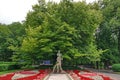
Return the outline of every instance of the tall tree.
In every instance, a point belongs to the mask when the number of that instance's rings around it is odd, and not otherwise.
[[[29,12],[26,18],[26,19],[25,23],[27,27],[26,31],[26,35],[23,40],[22,46],[19,49],[19,54],[23,54],[22,55],[20,58],[28,62],[35,63],[36,60],[41,59],[52,59],[52,56],[56,54],[57,50],[61,50],[65,59],[66,60],[71,60],[75,61],[77,59],[81,59],[81,60],[82,61],[77,63],[85,62],[82,59],[85,59],[87,63],[88,62],[92,61],[96,61],[100,60],[100,55],[102,52],[98,50],[95,44],[95,40],[94,35],[98,26],[102,19],[102,16],[100,11],[92,8],[91,7],[90,5],[86,4],[86,2],[74,2],[71,0],[63,0],[59,3],[50,2],[46,3],[44,3],[44,0],[43,1],[44,4],[42,6],[40,3],[34,6],[33,7],[33,11]],[[94,60],[93,58],[94,56]]]
[[[16,55],[16,52],[18,52],[19,48],[20,47],[22,43],[23,37],[25,34],[25,28],[23,24],[19,22],[14,22],[11,24],[7,25],[7,26],[11,32],[12,33],[10,37],[9,38],[8,43],[9,41],[9,45],[8,48],[12,53],[13,54],[12,57],[10,58],[14,59],[14,56],[13,55]],[[17,58],[16,56],[15,58]]]
[[[2,25],[1,23],[0,28],[0,61],[7,61],[11,60],[11,58],[12,54],[10,49],[8,48],[10,44],[9,41],[12,34],[12,33],[7,26],[8,25]]]
[[[104,17],[103,21],[100,26],[98,30],[97,36],[96,41],[97,39],[97,44],[99,49],[108,49],[108,52],[107,50],[106,54],[103,55],[102,60],[106,63],[104,64],[110,63],[107,66],[113,63],[118,63],[120,61],[119,56],[120,56],[119,51],[120,50],[119,47],[120,46],[119,41],[120,43],[119,39],[120,40],[119,38],[120,34],[119,36],[120,21],[119,23],[120,19],[119,17],[120,13],[119,15],[120,11],[120,2],[117,0],[99,0],[99,2],[100,8],[102,12]]]

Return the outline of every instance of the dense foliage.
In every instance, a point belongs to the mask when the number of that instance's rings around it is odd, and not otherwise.
[[[29,12],[25,23],[27,25],[29,25],[26,30],[26,36],[23,40],[22,47],[21,45],[20,49],[22,56],[23,57],[19,57],[28,62],[34,63],[40,59],[44,59],[42,60],[48,59],[53,60],[52,57],[56,55],[57,51],[60,50],[63,55],[64,60],[71,61],[73,61],[73,65],[75,63],[76,59],[79,60],[77,63],[81,63],[98,61],[100,60],[100,54],[102,54],[102,51],[97,49],[95,43],[94,35],[97,28],[102,19],[102,15],[99,10],[93,9],[88,5],[84,2],[73,2],[69,0],[64,0],[59,3],[59,4],[51,2],[50,2],[46,4],[44,1],[34,6],[33,7],[33,11]],[[82,60],[83,58],[83,57],[87,60]]]
[[[94,3],[88,4],[84,1],[80,2],[74,2],[71,0],[63,0],[59,3],[50,2],[46,3],[45,0],[40,0],[42,1],[38,1],[38,4],[34,5],[32,11],[28,12],[26,19],[23,23],[15,22],[9,25],[6,25],[0,24],[0,61],[15,61],[27,64],[27,65],[34,64],[39,64],[41,60],[50,60],[55,63],[56,55],[57,51],[60,50],[62,54],[64,59],[63,60],[64,65],[68,65],[85,64],[99,65],[98,68],[102,65],[102,67],[111,65],[114,63],[119,63],[120,61],[119,57],[120,53],[119,49],[120,47],[120,27],[119,29],[120,23],[120,4],[119,0],[98,0],[100,1]]]
[[[0,61],[12,61],[12,58],[11,58],[14,54],[15,51],[13,51],[17,49],[11,50],[12,46],[17,47],[21,45],[22,38],[23,34],[24,36],[25,30],[22,24],[18,22],[15,22],[9,25],[6,25],[0,24]]]
[[[0,72],[3,71],[11,70],[18,69],[21,67],[14,62],[0,62]]]
[[[119,57],[120,55],[120,50],[119,52],[120,48],[119,49],[120,45],[120,17],[119,19],[120,15],[120,4],[119,0],[101,0],[99,1],[100,9],[102,12],[104,18],[100,25],[98,32],[96,36],[97,36],[96,40],[98,47],[98,49],[103,49],[101,50],[108,49],[108,50],[105,55],[104,53],[102,56],[102,60],[105,64],[105,66],[108,66],[114,63],[119,63],[120,61]]]

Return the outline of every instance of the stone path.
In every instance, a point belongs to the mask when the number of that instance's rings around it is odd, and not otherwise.
[[[48,79],[45,80],[72,80],[66,75],[68,74],[50,74],[48,78]]]

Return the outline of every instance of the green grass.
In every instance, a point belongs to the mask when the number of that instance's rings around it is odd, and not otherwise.
[[[8,71],[4,71],[0,72],[0,76],[1,75],[14,72],[19,71],[21,70],[10,70]]]

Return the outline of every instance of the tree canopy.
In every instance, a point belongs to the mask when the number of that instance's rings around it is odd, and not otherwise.
[[[25,64],[34,64],[39,63],[39,60],[48,60],[48,59],[54,62],[54,59],[58,50],[60,50],[63,56],[64,60],[68,64],[87,64],[99,62],[104,62],[107,66],[107,63],[111,64],[120,62],[119,56],[120,54],[120,40],[120,27],[119,29],[120,23],[120,2],[117,0],[100,0],[97,2],[91,3],[89,4],[84,1],[75,2],[71,0],[61,0],[60,3],[50,2],[46,3],[45,0],[38,0],[38,4],[32,6],[33,10],[28,12],[25,20],[23,23],[17,22],[15,22],[9,25],[4,25],[0,24],[0,56],[1,56],[0,60],[3,61],[10,61],[8,60],[17,61],[23,61],[27,63]],[[6,54],[10,54],[6,56],[5,57]]]
[[[99,26],[99,24],[102,20],[102,15],[100,11],[95,9],[91,8],[92,5],[87,5],[87,3],[85,2],[75,2],[68,0],[64,0],[59,3],[50,2],[46,3],[42,2],[33,6],[33,11],[29,12],[27,15],[27,17],[25,23],[27,26],[26,30],[26,34],[21,45],[19,50],[23,57],[20,57],[23,59],[32,63],[33,63],[37,60],[42,59],[52,59],[51,57],[54,55],[56,55],[57,50],[61,50],[61,54],[62,53],[65,60],[73,60],[73,61],[79,58],[82,61],[79,63],[84,63],[83,58],[83,56],[86,60],[86,62],[93,61],[98,61],[100,60],[100,56],[102,52],[103,51],[98,50],[95,44],[95,35],[96,30]],[[25,57],[26,55],[26,59]]]

